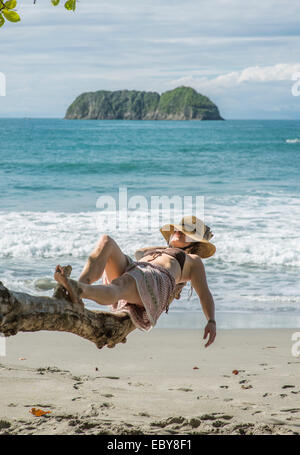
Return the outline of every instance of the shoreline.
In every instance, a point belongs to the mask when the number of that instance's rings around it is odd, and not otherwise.
[[[22,333],[7,339],[7,356],[0,359],[0,434],[291,434],[300,433],[300,410],[297,406],[300,394],[299,366],[300,357],[293,357],[291,351],[292,346],[291,335],[300,329],[219,330],[214,344],[205,350],[202,330],[169,330],[154,328],[147,334],[137,331],[130,334],[126,344],[99,350],[91,343],[72,334],[53,332]],[[29,411],[34,407],[51,412],[44,417],[34,417]]]
[[[225,330],[237,330],[244,329],[249,330],[264,329],[268,330],[275,329],[292,329],[295,327],[300,327],[300,314],[295,312],[282,311],[274,312],[270,311],[248,312],[234,312],[216,311],[216,318],[218,329]],[[156,327],[160,329],[170,329],[203,330],[206,323],[206,319],[201,309],[198,311],[175,311],[171,309],[167,315],[163,313],[158,320]]]

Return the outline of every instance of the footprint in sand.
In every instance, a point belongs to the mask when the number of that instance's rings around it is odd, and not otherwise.
[[[141,412],[137,414],[140,416],[145,417],[150,417],[150,415],[146,412]]]
[[[54,409],[54,406],[52,405],[46,404],[36,403],[38,404],[33,404],[34,407],[39,407],[44,408],[42,407],[47,408]]]
[[[192,428],[196,428],[200,426],[201,424],[201,420],[197,418],[192,418],[189,420],[189,424]]]
[[[220,420],[217,420],[213,422],[212,425],[215,428],[221,428],[229,424],[229,422],[224,422]]]
[[[189,392],[193,391],[193,389],[180,387],[180,388],[175,389],[171,388],[167,389],[171,391],[176,390],[187,392]]]
[[[111,403],[107,402],[103,402],[100,406],[100,408],[114,408],[114,405]]]
[[[99,412],[97,408],[94,404],[91,404],[86,410],[84,413],[85,416],[90,417],[95,417],[99,416]]]
[[[77,390],[80,388],[78,387],[84,383],[82,382],[78,382],[74,384],[73,383],[73,388]]]
[[[211,414],[205,414],[201,416],[200,419],[203,420],[213,420],[213,421],[217,419],[217,417],[215,415]]]
[[[249,423],[245,423],[247,424],[239,424],[233,427],[232,431],[238,431],[239,434],[243,435],[247,433],[247,430],[249,430],[253,429],[254,425],[255,424]]]
[[[168,418],[167,419],[156,422],[152,422],[151,421],[150,426],[154,426],[158,427],[163,428],[169,425],[176,424],[181,424],[179,425],[186,424],[187,424],[187,422],[185,418],[181,416],[175,417],[177,416],[173,416]]]
[[[293,408],[289,409],[283,409],[279,411],[281,412],[287,412],[296,413],[300,412],[300,408]]]

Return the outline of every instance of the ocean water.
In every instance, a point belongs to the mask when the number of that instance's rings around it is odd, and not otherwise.
[[[214,297],[220,327],[296,327],[300,322],[300,121],[245,121],[231,120],[223,122],[153,121],[83,121],[56,119],[10,119],[0,118],[0,280],[11,289],[42,295],[51,295],[55,264],[72,264],[74,278],[78,277],[88,255],[102,233],[110,233],[124,252],[132,256],[138,247],[165,243],[157,228],[169,219],[167,210],[151,206],[152,196],[179,197],[181,201],[186,195],[194,200],[185,205],[185,214],[192,213],[195,196],[203,197],[205,222],[211,227],[217,251],[213,257],[204,260],[209,287]],[[157,326],[164,327],[197,328],[203,325],[204,321],[199,300],[195,292],[188,301],[188,286],[183,290],[181,300],[173,302],[168,315],[162,315]],[[125,220],[126,211],[130,220],[128,228],[110,229],[107,222],[115,216],[113,209],[101,210],[98,198],[110,196],[118,204],[119,191],[126,188],[128,200],[136,196],[147,201],[148,206],[122,208],[119,213]],[[105,309],[87,300],[87,307]],[[174,216],[180,219],[182,213],[176,208]],[[149,228],[149,215],[154,223]]]

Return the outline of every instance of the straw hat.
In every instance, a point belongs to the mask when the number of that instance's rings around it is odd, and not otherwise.
[[[209,227],[204,224],[204,222],[195,216],[184,216],[179,224],[166,224],[160,228],[160,231],[169,245],[169,240],[174,231],[177,230],[185,234],[194,240],[191,241],[199,242],[199,248],[196,254],[203,258],[207,258],[211,256],[215,253],[216,249],[215,245],[208,241],[215,235],[211,231]]]

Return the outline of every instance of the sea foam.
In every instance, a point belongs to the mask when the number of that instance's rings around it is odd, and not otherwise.
[[[296,139],[286,139],[286,143],[300,143],[300,139],[298,138],[294,138]]]
[[[300,198],[274,195],[269,197],[251,196],[241,196],[207,197],[205,201],[205,220],[214,234],[212,241],[218,249],[212,261],[241,266],[277,266],[300,267]],[[126,230],[110,230],[107,226],[107,214],[95,211],[74,213],[54,212],[1,212],[0,215],[2,234],[0,241],[0,258],[24,258],[28,259],[49,258],[87,258],[102,234],[109,234],[115,239],[126,254],[133,255],[136,249],[153,244],[165,244],[157,226],[150,231],[146,213],[138,212],[131,216],[130,224],[137,227]]]

